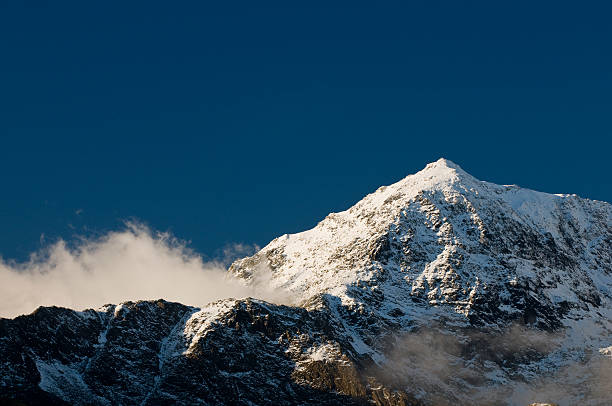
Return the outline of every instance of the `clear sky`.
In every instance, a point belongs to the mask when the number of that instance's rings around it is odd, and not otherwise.
[[[311,228],[329,212],[343,210],[382,184],[390,184],[443,156],[450,159],[478,178],[504,184],[511,183],[552,193],[576,193],[584,197],[612,201],[610,160],[612,141],[612,9],[609,2],[402,1],[398,2],[75,2],[3,1],[0,8],[0,255],[20,260],[58,238],[93,235],[118,228],[125,219],[139,219],[157,230],[170,231],[205,256],[214,256],[225,244],[239,242],[263,245],[276,236]]]

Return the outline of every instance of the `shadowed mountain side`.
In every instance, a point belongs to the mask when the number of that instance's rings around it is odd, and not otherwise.
[[[359,361],[341,348],[350,347],[326,313],[282,306],[247,299],[216,302],[201,310],[166,301],[130,302],[117,306],[108,305],[103,312],[91,311],[78,312],[61,308],[40,308],[31,315],[0,320],[0,353],[9,355],[2,364],[2,396],[33,404],[279,404],[286,403],[339,405],[343,404],[420,405],[417,401],[404,392],[393,391],[380,385],[373,386],[360,372]]]

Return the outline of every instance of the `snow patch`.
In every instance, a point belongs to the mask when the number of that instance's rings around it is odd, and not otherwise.
[[[82,375],[76,370],[57,361],[47,363],[39,359],[36,362],[36,366],[40,375],[41,379],[39,386],[42,390],[53,394],[66,401],[77,398],[94,398],[94,396],[85,382]]]

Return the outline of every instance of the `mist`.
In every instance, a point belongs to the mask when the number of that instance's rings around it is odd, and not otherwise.
[[[397,336],[381,367],[373,368],[366,372],[389,386],[414,392],[432,404],[444,406],[468,404],[482,406],[504,405],[509,406],[524,406],[535,402],[553,403],[560,406],[587,405],[597,406],[611,404],[612,392],[612,348],[599,351],[588,350],[583,353],[563,352],[565,336],[564,331],[550,332],[539,330],[515,323],[500,331],[479,330],[470,328],[457,330],[435,323],[430,326]],[[531,378],[525,380],[514,375],[520,371]],[[542,369],[538,369],[538,363],[545,359],[549,360]]]
[[[235,257],[252,253],[253,249],[244,245],[235,245],[223,250],[223,257],[217,260],[205,261],[183,243],[167,233],[155,233],[143,225],[127,224],[125,230],[110,232],[100,238],[82,240],[69,248],[65,241],[61,240],[34,254],[24,263],[8,262],[0,259],[0,317],[9,318],[30,313],[38,307],[54,305],[76,309],[96,308],[108,303],[117,303],[130,300],[164,299],[194,306],[201,306],[215,300],[227,298],[255,297],[277,303],[283,302],[286,296],[262,283],[247,286],[227,273],[228,262]],[[257,279],[265,281],[268,270],[261,269]]]

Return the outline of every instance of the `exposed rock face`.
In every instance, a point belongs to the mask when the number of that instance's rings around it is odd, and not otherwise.
[[[200,310],[167,301],[126,303],[119,306],[108,306],[102,311],[77,312],[60,308],[40,308],[31,315],[0,321],[0,350],[5,357],[0,367],[2,396],[31,404],[272,404],[299,404],[360,405],[372,400],[377,405],[419,405],[417,401],[405,393],[392,391],[379,385],[373,388],[359,370],[359,364],[342,350],[351,346],[339,332],[326,311],[310,312],[300,308],[279,306],[250,299],[220,301]]]
[[[331,214],[312,230],[275,239],[254,256],[234,262],[229,273],[249,284],[265,281],[291,298],[290,307],[249,299],[219,301],[201,309],[163,301],[130,303],[81,312],[56,308],[40,308],[31,315],[0,321],[0,394],[31,404],[238,404],[525,405],[539,401],[571,404],[612,405],[612,339],[612,206],[570,195],[552,195],[479,181],[448,160],[440,160],[395,184],[378,190],[344,212]]]

